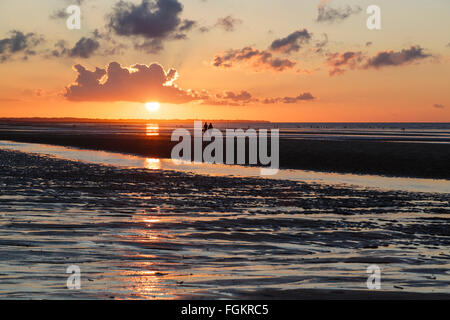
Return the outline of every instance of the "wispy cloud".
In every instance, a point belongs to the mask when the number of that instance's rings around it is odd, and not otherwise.
[[[351,6],[349,5],[341,7],[332,7],[329,5],[329,1],[325,0],[320,3],[318,7],[318,15],[316,21],[320,23],[331,23],[340,22],[348,18],[353,15],[355,15],[361,12],[362,8],[358,6]]]
[[[343,74],[348,69],[379,69],[389,67],[397,67],[412,64],[434,56],[431,54],[425,53],[425,50],[421,46],[417,45],[409,48],[398,51],[384,51],[378,52],[374,57],[368,57],[361,52],[348,51],[344,53],[329,53],[325,62],[329,69],[329,75],[331,76]]]
[[[269,51],[256,49],[252,47],[245,47],[241,49],[231,49],[222,54],[216,55],[214,59],[213,66],[218,67],[230,68],[235,64],[243,64],[248,67],[249,67],[256,71],[269,70],[280,72],[294,67],[296,63],[292,60],[274,57]]]
[[[274,40],[270,46],[270,50],[274,51],[288,54],[292,52],[298,52],[303,45],[304,44],[309,42],[312,36],[312,34],[306,29],[302,29],[304,30],[299,30],[294,32],[283,38],[278,39]]]

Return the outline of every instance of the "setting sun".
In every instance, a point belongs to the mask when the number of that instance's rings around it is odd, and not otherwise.
[[[155,112],[159,110],[160,104],[157,102],[147,102],[146,105],[147,110],[151,112]]]

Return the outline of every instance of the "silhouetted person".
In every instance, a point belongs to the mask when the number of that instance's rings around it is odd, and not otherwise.
[[[208,127],[208,129],[213,129],[213,126],[211,122]]]
[[[203,127],[203,132],[206,132],[208,129],[208,125],[206,121]]]

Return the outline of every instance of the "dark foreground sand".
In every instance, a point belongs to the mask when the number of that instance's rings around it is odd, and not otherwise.
[[[331,172],[365,174],[372,174],[393,176],[444,179],[450,179],[450,144],[408,143],[372,141],[356,141],[294,140],[280,140],[280,168],[302,169]],[[86,149],[110,151],[139,155],[149,157],[170,158],[172,148],[178,142],[171,142],[169,136],[150,136],[130,134],[104,134],[100,135],[78,134],[72,134],[12,132],[5,130],[0,130],[0,140],[7,140],[77,147]]]
[[[267,179],[216,177],[146,169],[128,169],[63,160],[16,152],[0,151],[0,298],[37,299],[73,298],[90,299],[164,299],[182,298],[209,299],[367,299],[449,299],[450,198],[448,194],[396,192]],[[381,291],[368,291],[366,287],[366,268],[374,263],[382,269]],[[81,270],[81,289],[73,291],[66,288],[68,265],[78,265]]]

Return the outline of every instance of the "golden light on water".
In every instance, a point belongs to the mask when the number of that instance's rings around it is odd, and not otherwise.
[[[157,170],[161,169],[160,159],[154,158],[147,158],[145,162],[145,167],[148,169]]]
[[[147,102],[146,105],[147,110],[150,112],[155,112],[159,110],[160,106],[161,105],[157,102]]]
[[[147,124],[146,129],[146,135],[149,136],[158,136],[159,134],[159,125],[157,124]]]

